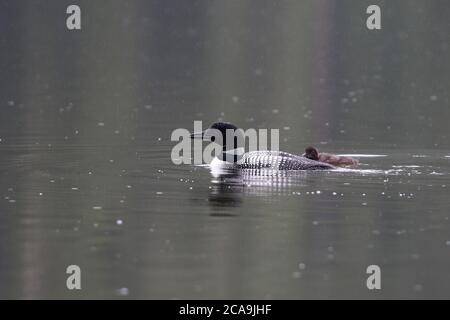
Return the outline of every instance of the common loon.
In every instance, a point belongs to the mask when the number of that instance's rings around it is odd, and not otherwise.
[[[278,151],[252,151],[244,154],[244,147],[238,146],[238,141],[243,141],[243,132],[234,125],[229,123],[218,122],[212,124],[209,128],[202,132],[194,133],[191,136],[192,139],[201,139],[205,141],[215,142],[222,145],[222,153],[215,157],[211,163],[211,167],[218,167],[234,169],[260,169],[283,170],[324,170],[337,169],[333,165],[309,159],[303,156],[295,155],[286,152]],[[233,137],[232,141],[227,141],[227,133],[231,132]],[[222,137],[220,142],[216,140],[218,136]],[[242,140],[238,140],[241,134]]]

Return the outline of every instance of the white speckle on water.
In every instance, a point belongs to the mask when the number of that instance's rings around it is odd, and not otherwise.
[[[450,246],[450,240],[448,241],[446,241],[446,246]]]
[[[416,260],[417,260],[421,257],[420,256],[419,254],[412,254],[411,257],[411,259]]]
[[[239,101],[239,97],[235,96],[232,97],[232,102],[234,103],[238,103]]]
[[[279,113],[279,109],[273,109],[272,112],[274,114],[278,114]]]
[[[294,271],[293,273],[292,271],[292,278],[297,279],[301,278],[302,274],[302,273],[298,271]]]
[[[335,192],[332,193],[334,197],[335,196],[338,194]]]
[[[16,200],[11,199],[10,201],[9,199],[9,203],[16,203]]]
[[[387,155],[375,154],[339,154],[339,156],[353,157],[364,158],[368,158],[383,157],[387,157]]]
[[[321,191],[316,191],[316,194],[321,194]]]
[[[43,193],[41,192],[40,191],[39,196],[43,196]]]
[[[121,288],[116,290],[116,294],[119,296],[128,296],[129,294],[129,289],[124,287],[125,288]]]
[[[316,226],[320,223],[317,221],[313,221],[312,224]]]
[[[76,187],[72,187],[71,190],[73,191],[77,191],[80,189]]]
[[[116,221],[116,224],[119,225],[123,225],[123,221],[119,219],[119,220]]]
[[[125,186],[128,188],[126,189],[131,189],[133,187],[130,185]]]
[[[255,75],[258,76],[262,75],[263,74],[263,70],[260,68],[256,68],[254,71]]]
[[[299,263],[298,267],[299,267],[300,270],[305,270],[306,269],[306,265],[303,263]]]
[[[430,97],[430,101],[437,101],[438,97],[435,95],[431,95]]]
[[[100,127],[104,127],[105,125],[105,123],[103,122],[99,122],[98,125]]]
[[[417,292],[422,292],[423,290],[423,286],[421,284],[418,284],[414,285],[414,291]]]
[[[103,207],[99,206],[95,206],[93,207],[92,208],[92,209],[98,211],[103,209]]]
[[[157,195],[163,195],[163,192],[156,192]]]
[[[12,100],[11,100],[7,102],[8,106],[12,106],[11,107],[15,105],[15,102]]]

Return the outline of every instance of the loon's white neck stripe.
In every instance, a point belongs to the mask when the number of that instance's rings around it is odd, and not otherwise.
[[[245,149],[243,148],[234,148],[236,149],[227,150],[222,152],[221,157],[220,157],[222,161],[232,163],[236,163],[240,161],[245,153]]]

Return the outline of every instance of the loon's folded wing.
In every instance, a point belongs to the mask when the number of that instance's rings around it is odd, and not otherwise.
[[[335,167],[331,165],[288,153],[279,151],[256,151],[245,154],[240,162],[239,166],[244,169],[258,169],[267,168],[279,170],[325,170],[334,169]]]

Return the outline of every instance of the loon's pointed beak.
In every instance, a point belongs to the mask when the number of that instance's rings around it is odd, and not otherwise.
[[[215,138],[212,132],[208,129],[204,131],[191,134],[191,139],[201,139],[204,141],[210,141],[214,142],[215,140]]]
[[[199,132],[191,134],[191,139],[203,139],[205,135],[205,131],[201,131],[203,132]]]

